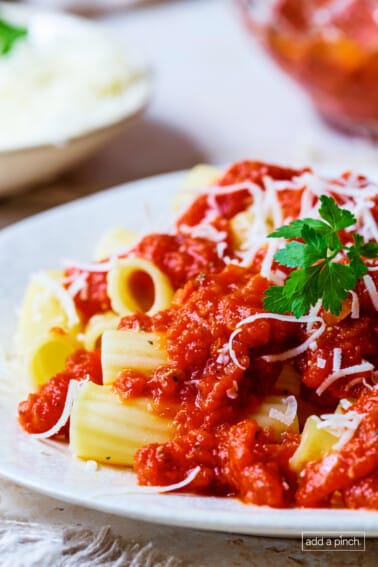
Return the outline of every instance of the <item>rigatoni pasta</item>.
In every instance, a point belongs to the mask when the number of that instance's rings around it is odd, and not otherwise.
[[[71,447],[74,455],[82,458],[93,459],[99,462],[118,465],[132,465],[136,451],[148,443],[163,443],[173,438],[174,428],[171,420],[157,416],[152,410],[150,400],[143,398],[122,402],[110,387],[95,385],[88,381],[81,389],[73,405],[70,422],[70,437]]]
[[[103,239],[93,263],[69,262],[64,271],[38,273],[28,288],[21,311],[18,345],[26,361],[34,390],[19,406],[19,420],[25,430],[39,437],[54,435],[69,441],[74,457],[134,468],[140,484],[181,488],[187,483],[192,491],[201,494],[237,496],[247,503],[277,507],[348,507],[377,509],[378,447],[375,434],[378,429],[377,343],[378,337],[378,187],[366,178],[346,173],[337,178],[323,179],[308,168],[295,169],[248,161],[234,164],[222,174],[217,169],[202,166],[192,171],[181,190],[180,205],[191,196],[192,202],[176,221],[174,232],[146,234],[136,241],[129,231],[117,228]]]
[[[148,377],[160,366],[168,363],[168,356],[165,347],[165,339],[163,335],[143,331],[125,330],[108,330],[103,333],[102,340],[102,358],[103,380],[103,384],[110,384],[114,382],[120,372],[125,369],[136,370],[144,374]]]
[[[108,294],[110,298],[113,310],[118,314],[122,316],[128,315],[137,312],[142,312],[151,315],[169,307],[173,296],[173,289],[168,277],[158,268],[152,262],[136,257],[130,257],[130,258],[119,260],[109,272],[108,277]]]
[[[116,256],[127,252],[137,240],[138,236],[136,233],[123,228],[114,228],[105,233],[100,240],[96,248],[94,256],[95,260],[101,261],[113,256]]]
[[[17,337],[17,346],[21,351],[29,349],[31,343],[36,340],[39,336],[45,335],[50,329],[56,327],[75,334],[81,331],[81,321],[72,299],[60,284],[63,277],[63,273],[58,271],[52,271],[44,273],[38,273],[32,277],[25,293],[19,316],[19,321]]]
[[[48,382],[52,375],[54,376],[64,369],[67,358],[80,348],[81,344],[73,334],[67,333],[61,329],[56,327],[50,329],[47,333],[39,336],[33,341],[25,353],[26,369],[31,381],[32,388],[35,389]]]
[[[94,350],[101,346],[102,337],[107,330],[116,330],[120,321],[120,317],[113,312],[109,311],[98,315],[94,315],[89,321],[82,335],[82,339],[84,348],[89,351]]]

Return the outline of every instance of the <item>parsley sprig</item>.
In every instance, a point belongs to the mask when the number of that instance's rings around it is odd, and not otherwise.
[[[26,37],[28,33],[27,29],[23,27],[17,26],[0,18],[0,56],[8,54],[11,50],[16,42],[20,39]]]
[[[296,220],[270,234],[269,238],[301,239],[301,241],[293,240],[275,254],[274,259],[280,264],[294,269],[287,278],[283,286],[272,286],[265,291],[264,308],[275,313],[292,313],[298,318],[306,313],[320,299],[325,310],[337,316],[342,308],[342,303],[347,297],[348,291],[355,289],[358,280],[369,271],[363,258],[378,258],[378,244],[371,242],[365,243],[363,237],[357,233],[352,234],[353,244],[343,245],[339,232],[357,223],[356,217],[349,211],[339,207],[334,199],[324,195],[320,199],[319,216],[324,220],[309,218]],[[340,264],[340,257],[349,259]]]

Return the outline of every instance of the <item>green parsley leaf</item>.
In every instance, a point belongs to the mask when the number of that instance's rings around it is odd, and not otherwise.
[[[284,290],[285,290],[284,286],[271,286],[266,290],[265,295],[264,304],[265,308],[273,312],[282,314],[287,313],[291,311],[291,299],[285,295]]]
[[[362,236],[355,234],[353,236],[354,246],[350,247],[347,252],[347,256],[350,261],[349,265],[358,280],[368,273],[368,268],[361,258],[362,253],[362,249],[365,245]]]
[[[28,33],[27,29],[23,27],[17,26],[0,18],[0,56],[8,54],[12,49],[15,43],[22,38],[26,37]]]
[[[342,307],[342,303],[347,297],[347,292],[355,288],[358,278],[348,265],[330,262],[319,274],[318,285],[321,292],[322,305],[325,310],[337,315],[341,312]]]
[[[300,317],[309,311],[310,307],[316,303],[319,297],[319,290],[318,281],[320,272],[323,268],[323,264],[318,264],[308,268],[296,270],[291,273],[285,283],[285,295],[290,299],[292,306],[292,311],[296,317]]]
[[[335,200],[328,196],[322,195],[320,198],[321,205],[319,209],[319,213],[322,218],[327,221],[334,231],[337,231],[352,226],[356,223],[356,219],[354,215],[349,211],[345,209],[339,208]]]
[[[305,248],[310,252],[311,256],[311,260],[309,264],[310,265],[315,261],[326,256],[327,250],[327,238],[322,234],[317,233],[316,230],[309,226],[304,225],[302,232],[302,237],[304,241],[308,246]]]
[[[339,314],[349,291],[354,289],[358,281],[368,272],[368,268],[362,258],[378,258],[378,243],[371,242],[365,243],[361,235],[353,233],[353,244],[344,245],[340,236],[340,231],[355,224],[357,218],[349,211],[339,207],[334,199],[323,195],[320,199],[319,213],[323,220],[309,218],[296,220],[272,233],[268,237],[281,237],[289,239],[300,239],[304,242],[293,240],[275,254],[274,259],[280,264],[294,269],[287,278],[283,286],[272,286],[265,292],[264,303],[265,309],[278,313],[292,313],[298,318],[306,313],[320,299],[324,309],[335,315]]]
[[[378,244],[373,242],[364,243],[362,236],[358,234],[354,234],[353,237],[355,247],[359,252],[361,256],[368,258],[373,258],[377,257],[378,251]]]
[[[281,227],[272,233],[268,235],[268,238],[272,238],[281,237],[288,239],[300,238],[302,235],[302,231],[304,226],[309,226],[315,229],[318,233],[322,233],[326,234],[330,231],[330,227],[322,221],[317,219],[308,218],[306,219],[300,219],[293,221],[287,225]]]
[[[288,243],[285,249],[278,250],[274,256],[275,260],[282,265],[289,267],[305,267],[306,265],[305,254],[306,246],[302,243],[295,241]]]

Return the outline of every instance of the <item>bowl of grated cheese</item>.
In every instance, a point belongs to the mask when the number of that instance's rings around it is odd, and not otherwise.
[[[0,196],[52,179],[99,149],[118,134],[145,109],[149,97],[150,82],[147,70],[126,51],[125,47],[111,37],[97,24],[77,17],[0,2]]]

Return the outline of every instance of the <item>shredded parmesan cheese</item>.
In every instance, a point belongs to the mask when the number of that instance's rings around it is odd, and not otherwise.
[[[360,308],[359,299],[357,293],[351,290],[348,292],[350,293],[352,297],[351,314],[351,318],[354,319],[358,319],[360,315]]]
[[[365,378],[363,378],[362,383],[366,388],[372,391],[377,390],[378,390],[378,384],[376,384],[372,385],[367,382]]]
[[[360,364],[348,367],[337,371],[328,376],[321,385],[317,388],[316,392],[318,396],[322,395],[326,389],[339,379],[343,377],[359,373],[362,373],[370,371],[374,369],[374,366],[370,363],[365,361]]]
[[[373,280],[371,276],[367,275],[366,274],[363,278],[363,279],[365,286],[370,298],[375,310],[378,311],[378,292]]]
[[[342,409],[346,410],[350,408],[352,406],[352,402],[345,398],[344,398],[339,401],[339,405],[340,405]]]
[[[325,414],[320,416],[322,420],[317,425],[317,429],[324,429],[333,435],[339,437],[339,441],[333,445],[333,449],[337,450],[341,448],[351,439],[365,415],[366,414],[360,414],[352,410],[344,414]]]
[[[93,460],[87,460],[85,464],[85,469],[90,472],[95,472],[98,470],[99,466],[97,461]]]
[[[166,493],[184,488],[192,483],[199,473],[202,467],[197,466],[187,475],[185,479],[177,483],[165,486],[139,486],[127,487],[123,486],[111,492],[107,492],[106,495],[114,494],[120,496],[123,494],[156,494]]]
[[[243,190],[248,190],[253,200],[249,208],[244,212],[254,219],[246,229],[247,233],[235,258],[225,258],[225,262],[247,266],[251,264],[259,251],[267,245],[266,236],[270,231],[293,219],[284,217],[279,198],[279,191],[302,191],[300,206],[300,218],[310,217],[319,219],[319,199],[322,194],[332,197],[336,195],[341,199],[341,205],[357,217],[357,232],[361,234],[365,240],[378,240],[378,226],[371,212],[377,192],[377,186],[361,176],[350,175],[336,180],[324,178],[308,171],[288,181],[275,180],[268,176],[263,177],[263,187],[249,181],[240,182],[224,186],[214,186],[206,188],[197,189],[195,193],[207,195],[207,203],[210,208],[205,218],[195,227],[180,226],[180,230],[194,236],[207,238],[216,242],[225,244],[226,235],[218,230],[211,224],[220,214],[216,196],[228,194]],[[262,267],[262,273],[275,284],[282,285],[282,277],[277,275],[272,268],[274,252],[281,245],[278,238],[275,242],[269,243]],[[359,311],[358,298],[352,294],[353,299],[352,312],[352,318],[358,318]],[[309,313],[316,316],[319,309],[315,309]],[[218,248],[221,257],[223,250]]]
[[[63,286],[56,280],[44,272],[40,272],[33,275],[33,280],[43,286],[48,294],[56,298],[61,304],[63,308],[67,315],[69,325],[73,326],[79,322],[79,317],[77,313],[75,305],[71,296]]]
[[[71,297],[74,297],[79,293],[86,289],[88,281],[88,272],[83,272],[77,276],[72,282],[67,289],[67,291]]]
[[[240,369],[247,369],[240,364],[233,348],[233,341],[237,335],[241,332],[241,327],[260,319],[273,319],[286,322],[295,323],[307,323],[311,321],[320,323],[319,329],[318,327],[305,342],[298,346],[278,354],[266,355],[261,357],[268,362],[282,361],[297,356],[305,351],[313,341],[321,336],[326,327],[324,320],[320,317],[302,316],[304,317],[297,318],[293,316],[276,314],[274,313],[258,313],[240,321],[230,336],[228,346],[231,359]]]
[[[333,353],[333,364],[332,371],[335,372],[339,371],[341,367],[342,357],[342,352],[341,348],[334,348]]]
[[[84,272],[92,272],[97,273],[108,272],[113,268],[115,263],[117,259],[116,257],[112,257],[106,262],[97,263],[89,264],[81,263],[66,259],[62,261],[63,266],[67,268],[74,268],[80,270]]]
[[[194,238],[202,238],[213,241],[217,243],[222,243],[226,239],[227,235],[225,231],[218,231],[215,226],[207,222],[206,217],[202,222],[194,226],[182,225],[180,227],[180,231],[184,234],[186,234]]]
[[[285,412],[280,411],[275,408],[271,408],[269,411],[269,416],[273,419],[277,420],[284,424],[288,426],[292,425],[296,417],[297,413],[297,399],[292,395],[282,400],[287,406]]]
[[[81,386],[85,381],[80,381],[72,379],[69,384],[66,398],[64,407],[61,416],[52,428],[45,432],[36,434],[31,434],[31,437],[35,439],[47,439],[57,434],[63,426],[67,423],[70,416],[73,404],[78,394],[79,390]]]

